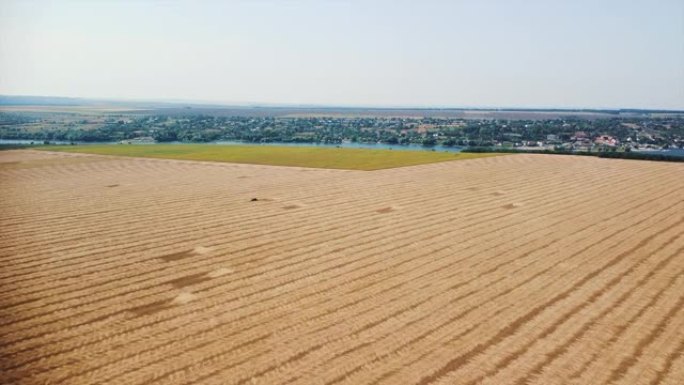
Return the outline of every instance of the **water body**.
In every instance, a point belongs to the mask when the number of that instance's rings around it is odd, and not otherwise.
[[[671,156],[682,157],[684,157],[684,149],[665,149],[667,150],[639,151],[638,152],[638,153],[659,154]]]
[[[334,144],[322,143],[258,143],[234,141],[215,141],[217,142],[199,143],[196,144],[204,144],[230,146],[243,145],[301,147],[345,148],[362,149],[399,150],[404,151],[431,151],[454,152],[460,152],[464,147],[447,147],[439,145],[428,147],[416,144],[402,145],[393,145],[378,143],[357,143],[347,142]],[[0,139],[0,144],[21,144],[25,145],[32,144],[42,144],[43,142],[39,140],[26,140]],[[77,145],[118,145],[118,142],[73,142]],[[168,144],[177,145],[190,144],[182,142],[165,142],[163,143],[135,143],[135,145]],[[50,144],[61,145],[70,145],[69,141],[51,141]]]
[[[381,143],[355,143],[351,142],[335,143],[255,143],[232,141],[218,141],[211,144],[222,145],[250,145],[273,146],[300,147],[312,147],[335,148],[369,149],[412,151],[429,151],[452,152],[461,152],[464,147],[453,146],[455,147],[447,147],[439,145],[431,146],[429,147],[416,144],[402,145],[393,145]]]

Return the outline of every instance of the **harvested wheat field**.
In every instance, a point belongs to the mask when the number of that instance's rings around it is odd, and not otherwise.
[[[0,292],[0,382],[8,384],[386,384],[681,384],[684,379],[684,171],[682,164],[546,155],[500,156],[373,171],[347,171],[26,151],[0,152]]]

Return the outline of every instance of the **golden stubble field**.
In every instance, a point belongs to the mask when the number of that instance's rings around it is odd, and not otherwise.
[[[546,155],[511,155],[367,172],[115,157],[31,151],[0,152],[0,384],[384,384],[682,384],[684,373],[684,171],[682,164]]]

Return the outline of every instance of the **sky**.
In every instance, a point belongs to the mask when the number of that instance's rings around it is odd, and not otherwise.
[[[108,0],[74,1],[0,0],[0,94],[58,96],[141,100],[173,100],[247,104],[282,104],[395,107],[641,108],[684,109],[684,0],[578,0],[318,1],[176,1]]]

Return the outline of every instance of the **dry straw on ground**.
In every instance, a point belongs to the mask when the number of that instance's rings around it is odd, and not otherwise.
[[[680,164],[536,155],[502,156],[369,172],[309,169],[20,151],[0,152],[0,382],[24,384],[388,384],[679,384],[684,378],[684,171]]]

